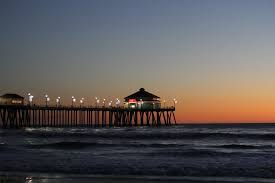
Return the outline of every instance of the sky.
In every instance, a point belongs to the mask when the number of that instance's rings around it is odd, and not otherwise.
[[[53,101],[56,97],[60,96],[63,104],[70,104],[72,94],[78,99],[84,96],[86,104],[94,104],[94,96],[111,100],[118,97],[122,99],[142,87],[165,100],[167,105],[172,105],[172,99],[177,98],[176,115],[177,121],[185,123],[260,122],[275,122],[275,1],[271,0],[114,0],[50,0],[46,1],[38,0],[1,0],[0,8],[0,94],[9,93],[17,93],[25,96],[29,92],[34,95],[34,103],[43,103],[43,96],[47,93]]]

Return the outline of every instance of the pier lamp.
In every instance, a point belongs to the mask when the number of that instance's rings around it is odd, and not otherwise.
[[[61,97],[58,97],[58,105],[61,106]]]
[[[178,102],[175,98],[173,99],[174,107],[175,109],[175,107]]]
[[[72,106],[74,106],[74,104],[76,101],[75,97],[73,95],[72,98]]]
[[[100,102],[100,100],[98,98],[96,101],[96,106],[97,108]]]
[[[83,100],[82,98],[80,101],[80,107],[81,107],[84,101]]]
[[[30,98],[31,94],[29,93],[27,94],[28,98],[28,103],[30,106]]]
[[[47,106],[50,100],[50,98],[48,96],[46,100],[47,101],[46,106]]]
[[[29,92],[28,95],[28,99],[29,105],[31,105],[33,101],[33,97],[35,96],[32,96]]]
[[[97,102],[98,98],[96,96],[95,98],[95,105],[97,108]]]
[[[57,107],[60,106],[60,99],[62,98],[58,97],[56,100],[56,105]]]
[[[46,94],[45,97],[45,106],[47,107],[50,100],[49,96]]]
[[[112,107],[112,101],[110,101],[108,105],[110,106],[108,107]]]
[[[75,97],[73,100],[73,103],[77,102],[76,101]]]
[[[153,109],[155,109],[155,103],[153,103]]]
[[[45,105],[47,108],[48,105],[49,97],[46,93],[45,95]]]
[[[105,107],[105,101],[106,99],[104,97],[103,102],[103,107]]]
[[[81,98],[82,104],[84,107],[84,103],[85,99],[83,98]]]
[[[116,103],[116,106],[119,107],[120,103],[120,101],[117,97],[116,101],[117,99]]]
[[[166,100],[163,100],[163,105],[165,106],[163,106],[165,109]]]

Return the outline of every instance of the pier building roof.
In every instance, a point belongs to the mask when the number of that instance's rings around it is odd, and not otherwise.
[[[23,99],[25,98],[17,94],[8,93],[6,94],[5,94],[1,96],[0,97],[3,98],[8,98],[19,99]]]
[[[144,99],[151,100],[158,99],[161,98],[153,94],[146,91],[145,90],[144,88],[140,88],[140,90],[124,98],[125,100],[134,99]]]

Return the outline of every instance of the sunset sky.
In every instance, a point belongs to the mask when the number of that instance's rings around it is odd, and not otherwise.
[[[112,100],[117,97],[122,98],[136,91],[142,87],[166,100],[166,105],[172,105],[172,100],[175,96],[179,102],[176,108],[176,116],[178,121],[187,123],[222,122],[275,122],[275,0],[269,0],[105,0],[50,0],[46,1],[38,0],[0,0],[0,95],[7,93],[17,93],[25,96],[29,91],[35,96],[34,100],[37,104],[42,102],[45,92],[49,95],[53,102],[56,97],[61,96],[63,104],[69,104],[73,94],[78,99],[84,96],[86,104],[93,105],[95,96]]]

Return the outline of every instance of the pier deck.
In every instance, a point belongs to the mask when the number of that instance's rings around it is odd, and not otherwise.
[[[158,127],[163,125],[167,126],[171,125],[176,124],[176,120],[174,112],[176,107],[171,107],[152,109],[135,109],[119,107],[70,107],[60,106],[56,107],[50,106],[22,106],[4,105],[0,105],[0,128],[13,128],[36,127],[106,127],[120,127],[143,126],[147,126]]]

